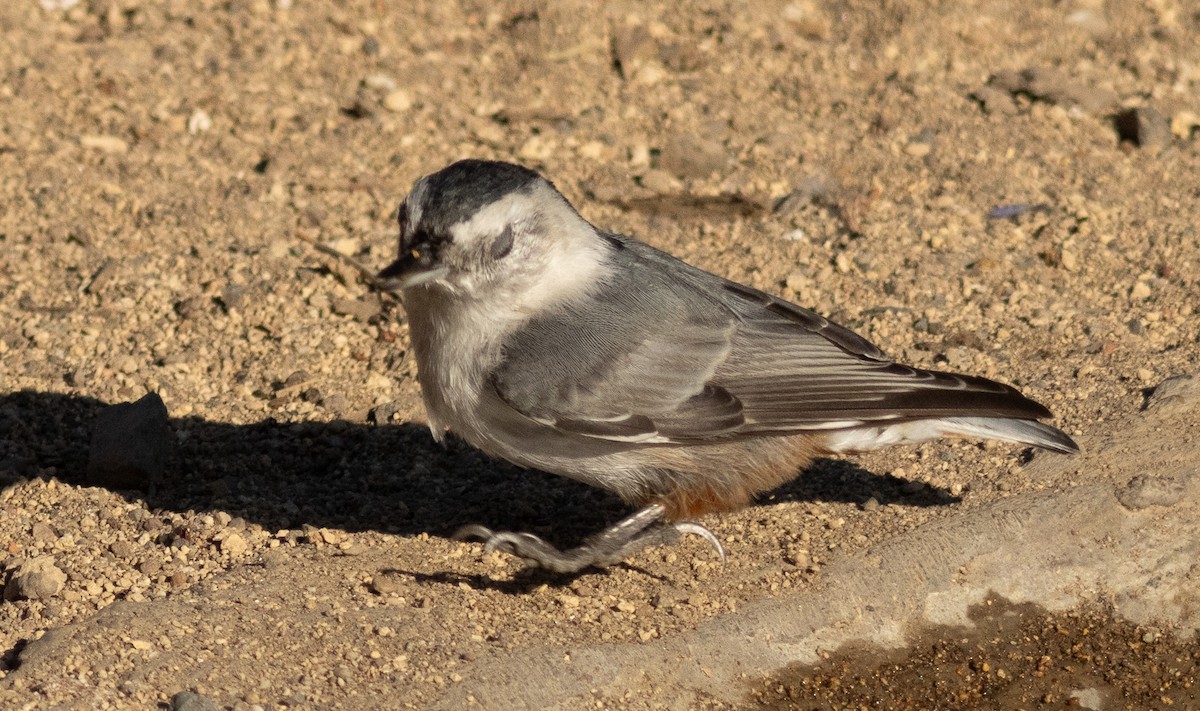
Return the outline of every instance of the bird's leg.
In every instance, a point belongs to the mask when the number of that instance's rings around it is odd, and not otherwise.
[[[654,504],[641,509],[613,525],[587,538],[578,547],[562,551],[535,535],[523,532],[495,532],[481,525],[472,525],[461,528],[453,535],[455,539],[479,538],[485,541],[485,551],[498,550],[520,557],[532,565],[561,573],[574,573],[590,566],[602,567],[621,561],[646,547],[677,542],[681,534],[690,533],[702,537],[714,547],[724,563],[725,553],[717,537],[701,525],[689,522],[667,523],[662,520],[665,510],[662,505]]]

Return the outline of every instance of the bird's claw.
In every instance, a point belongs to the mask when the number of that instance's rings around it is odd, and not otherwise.
[[[566,551],[560,550],[534,534],[521,532],[498,532],[481,525],[468,525],[457,530],[452,537],[455,541],[475,538],[483,540],[485,553],[499,551],[521,558],[531,565],[562,573],[572,573],[591,566],[606,566],[620,561],[648,546],[675,543],[683,533],[697,535],[713,546],[723,564],[726,560],[725,550],[716,536],[709,530],[701,525],[689,522],[654,525],[661,519],[662,507],[655,506],[644,509],[585,540],[582,545]]]

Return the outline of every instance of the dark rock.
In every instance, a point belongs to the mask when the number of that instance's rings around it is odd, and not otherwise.
[[[170,707],[171,711],[219,711],[220,708],[213,700],[190,691],[181,691],[172,696],[170,703]]]
[[[170,450],[171,437],[168,425],[168,412],[161,398],[155,393],[149,393],[136,402],[113,405],[103,410],[97,415],[92,436],[86,479],[89,484],[114,488],[142,488],[161,479]]]

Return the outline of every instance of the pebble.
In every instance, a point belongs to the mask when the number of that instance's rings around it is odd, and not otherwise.
[[[1024,93],[1047,102],[1066,105],[1074,105],[1085,111],[1095,114],[1109,112],[1119,104],[1119,97],[1114,93],[1107,90],[1094,87],[1076,79],[1057,69],[1042,67],[1030,67],[1019,72],[1003,71],[995,73],[989,83],[1013,94]]]
[[[1184,374],[1170,377],[1160,382],[1147,399],[1146,410],[1160,411],[1164,414],[1181,414],[1196,409],[1200,409],[1200,376],[1193,374]]]
[[[181,691],[172,696],[170,703],[170,707],[171,711],[219,711],[220,707],[213,700],[190,691]]]
[[[187,129],[188,133],[193,135],[208,131],[212,126],[212,119],[203,109],[196,109],[187,120]]]
[[[249,549],[249,545],[243,537],[236,532],[229,532],[220,542],[220,548],[223,553],[227,553],[231,557],[235,558],[241,556]]]
[[[1174,141],[1170,124],[1167,118],[1154,108],[1145,106],[1125,109],[1116,115],[1114,122],[1120,140],[1132,143],[1138,147],[1157,152],[1169,146]]]
[[[690,134],[677,134],[668,139],[658,158],[658,167],[681,178],[705,178],[723,169],[727,161],[726,150],[721,143],[713,139],[706,139]]]
[[[9,600],[27,599],[32,600],[43,600],[55,596],[62,590],[67,578],[65,573],[55,566],[53,558],[45,556],[21,562],[13,571],[4,590],[4,599]]]
[[[806,38],[814,40],[823,40],[829,36],[831,29],[831,22],[818,3],[808,0],[790,3],[783,8],[782,15],[783,19],[801,35]]]
[[[128,151],[128,142],[114,136],[98,135],[85,135],[80,138],[80,144],[84,147],[99,150],[106,153],[115,154],[124,153]]]
[[[89,484],[114,488],[142,488],[161,479],[171,444],[168,412],[161,398],[152,391],[136,402],[109,406],[97,414],[92,436],[86,476]]]
[[[679,180],[669,173],[663,170],[655,169],[651,169],[644,174],[641,178],[641,182],[642,186],[660,195],[666,195],[679,194],[683,189],[683,184]]]
[[[383,107],[387,110],[394,113],[403,113],[409,111],[412,107],[414,102],[410,93],[403,89],[395,89],[386,94],[382,102]]]
[[[649,32],[645,26],[640,24],[626,24],[614,29],[612,44],[613,60],[622,77],[627,79],[632,77],[637,68],[655,55],[655,48]]]
[[[971,96],[982,105],[985,111],[990,114],[1010,115],[1016,113],[1017,107],[1010,94],[993,86],[985,85],[973,92]]]
[[[1135,300],[1144,300],[1150,297],[1152,293],[1151,287],[1145,281],[1138,281],[1132,288],[1130,292],[1130,297]]]
[[[1190,140],[1194,132],[1200,128],[1200,115],[1186,110],[1175,113],[1171,120],[1170,127],[1173,134],[1179,138],[1185,140]]]
[[[49,524],[42,522],[37,522],[32,525],[31,530],[31,535],[34,540],[45,543],[49,543],[57,540],[59,536],[56,530]]]
[[[360,299],[352,299],[334,298],[331,302],[331,307],[334,313],[350,316],[364,322],[381,313],[382,305],[380,298],[377,294],[370,294]]]

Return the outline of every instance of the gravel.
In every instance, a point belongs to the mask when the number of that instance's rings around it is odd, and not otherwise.
[[[1195,175],[1200,175],[1197,18],[1164,4],[850,5],[792,2],[760,6],[563,2],[537,6],[429,3],[127,0],[119,3],[0,2],[0,552],[7,598],[0,605],[0,706],[156,708],[184,689],[225,708],[448,706],[509,678],[524,695],[567,680],[585,659],[615,660],[616,648],[646,651],[619,692],[595,677],[562,707],[638,708],[679,702],[677,685],[642,683],[649,671],[694,669],[661,649],[753,606],[806,594],[813,611],[840,602],[830,577],[951,518],[966,523],[1011,500],[1104,487],[1143,507],[1112,510],[1144,522],[1147,541],[1191,504],[1165,502],[1198,430],[1187,383],[1200,362]],[[534,531],[567,546],[627,513],[621,502],[577,483],[496,463],[455,441],[438,446],[427,433],[402,307],[373,295],[359,272],[311,246],[313,240],[377,269],[395,257],[395,207],[416,178],[464,156],[521,160],[544,171],[590,221],[644,239],[698,265],[810,307],[855,329],[902,361],[1002,378],[1044,404],[1095,459],[1064,461],[1002,445],[950,442],[824,461],[745,511],[704,520],[730,553],[724,567],[693,539],[569,581],[523,571],[518,562],[448,538],[462,524]],[[1152,630],[1169,637],[1158,596],[1187,589],[1171,576],[1141,590],[1148,602],[1131,631],[1100,617],[1111,657]],[[777,668],[715,688],[730,668],[711,664],[694,706],[750,706]],[[101,431],[119,474],[89,478],[90,442]],[[1123,141],[1113,115],[1130,109],[1147,144]],[[135,427],[104,424],[146,397]],[[1074,549],[1095,558],[1119,553],[1101,538]],[[542,656],[550,665],[519,679],[513,665]],[[1115,567],[1158,559],[1148,551],[1107,559]],[[1129,677],[1129,689],[1150,688],[1150,666]],[[936,671],[940,658],[915,656],[912,670]],[[1016,571],[1040,550],[1036,544],[1007,563]],[[733,649],[740,638],[731,631],[712,649]],[[989,220],[996,206],[1032,208]],[[1129,488],[1131,460],[1148,479]]]

